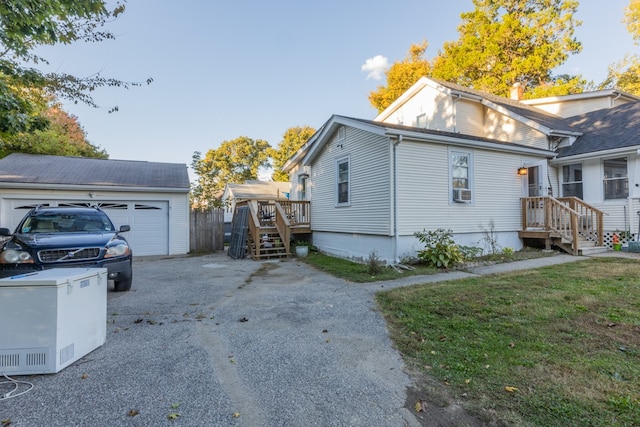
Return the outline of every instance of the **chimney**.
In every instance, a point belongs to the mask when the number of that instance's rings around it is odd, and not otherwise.
[[[510,92],[510,98],[518,101],[522,100],[523,96],[523,87],[521,83],[517,82],[512,85]]]

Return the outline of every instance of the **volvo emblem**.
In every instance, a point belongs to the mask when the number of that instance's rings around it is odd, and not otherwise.
[[[68,252],[68,255],[66,255],[70,258],[72,258],[76,255],[75,254],[74,252]]]

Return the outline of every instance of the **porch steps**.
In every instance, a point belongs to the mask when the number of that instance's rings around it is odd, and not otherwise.
[[[253,259],[266,259],[287,257],[290,255],[286,250],[285,246],[281,239],[280,235],[277,231],[260,234],[260,242],[255,242],[250,238],[248,243],[252,253]]]
[[[592,240],[588,240],[584,238],[580,238],[578,242],[577,254],[581,256],[587,256],[605,252],[609,249],[605,246],[597,246],[596,242]],[[561,241],[556,244],[570,254],[573,252],[572,242],[565,239],[561,239]]]

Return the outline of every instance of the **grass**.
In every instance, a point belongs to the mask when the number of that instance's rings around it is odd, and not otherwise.
[[[516,273],[402,288],[377,294],[377,299],[390,327],[392,337],[408,364],[440,382],[451,397],[482,419],[504,425],[525,426],[640,426],[640,264],[635,260],[616,258],[595,258],[589,260]]]
[[[309,255],[301,260],[311,265],[336,277],[356,283],[362,283],[397,279],[403,277],[417,275],[428,275],[444,271],[418,264],[412,264],[413,270],[404,270],[398,271],[393,268],[387,266],[383,267],[379,273],[375,274],[369,274],[369,264],[359,263],[326,255],[316,251],[309,251]],[[474,264],[511,262],[519,260],[550,256],[550,254],[537,250],[529,250],[525,249],[508,255],[502,254],[491,255],[475,259]],[[458,268],[464,269],[465,265]]]

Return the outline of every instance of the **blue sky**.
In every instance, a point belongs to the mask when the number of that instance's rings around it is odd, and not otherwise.
[[[374,57],[385,58],[389,64],[404,58],[410,45],[428,39],[427,57],[432,59],[445,40],[457,40],[461,12],[473,10],[472,0],[426,1],[397,0],[393,2],[374,0],[363,2],[344,0],[276,0],[269,2],[249,0],[221,1],[188,0],[181,2],[150,0],[130,0],[126,12],[108,27],[117,35],[116,41],[55,47],[40,50],[56,71],[85,76],[100,72],[105,76],[131,81],[143,81],[148,77],[155,79],[151,85],[127,90],[115,88],[97,89],[94,100],[103,108],[97,109],[66,103],[66,110],[78,117],[91,142],[104,148],[112,159],[139,160],[190,164],[194,151],[203,153],[239,136],[266,140],[275,148],[288,127],[307,125],[318,128],[333,114],[371,119],[377,114],[368,102],[368,94],[384,81],[373,78],[369,65]],[[583,44],[583,53],[572,58],[557,72],[578,73],[598,83],[605,78],[608,65],[638,50],[621,22],[628,0],[582,0],[577,17],[584,22],[575,34]],[[107,110],[116,104],[120,112],[108,114]]]

